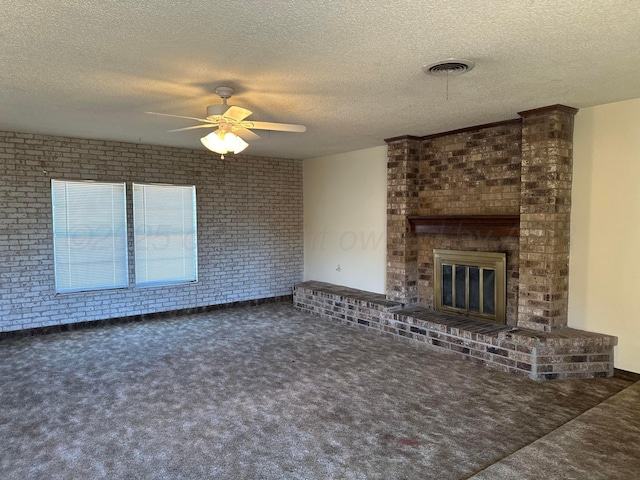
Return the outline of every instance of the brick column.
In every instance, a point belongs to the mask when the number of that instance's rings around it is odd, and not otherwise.
[[[572,172],[573,120],[577,109],[560,105],[556,105],[518,113],[522,118],[522,149],[519,277],[520,283],[518,318],[518,326],[550,332],[567,326],[568,294],[570,215]]]
[[[417,303],[417,262],[418,244],[416,235],[411,232],[406,216],[418,213],[418,184],[420,143],[418,139],[409,136],[386,140],[388,145],[387,190],[387,260],[386,295],[389,300],[397,301],[407,304]]]

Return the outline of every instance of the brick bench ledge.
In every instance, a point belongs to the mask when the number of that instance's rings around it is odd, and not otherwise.
[[[386,335],[448,351],[485,366],[538,380],[607,377],[612,376],[614,371],[613,348],[617,342],[616,337],[578,330],[569,328],[549,333],[509,326],[438,312],[419,306],[404,307],[402,303],[387,300],[385,295],[317,281],[307,281],[293,287],[293,304],[297,309],[348,325],[354,325]]]

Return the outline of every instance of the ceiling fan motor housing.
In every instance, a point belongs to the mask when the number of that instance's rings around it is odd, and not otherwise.
[[[215,92],[219,97],[223,99],[227,99],[231,97],[234,91],[235,90],[231,87],[225,86],[219,86],[215,88]]]
[[[206,112],[206,118],[212,120],[216,119],[216,117],[220,117],[229,109],[229,105],[225,104],[220,104],[212,105],[208,106]]]

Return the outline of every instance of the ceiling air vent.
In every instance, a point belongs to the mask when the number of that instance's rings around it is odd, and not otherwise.
[[[426,74],[438,76],[459,75],[467,72],[474,68],[475,64],[473,61],[462,59],[449,59],[440,61],[423,66],[422,69]]]

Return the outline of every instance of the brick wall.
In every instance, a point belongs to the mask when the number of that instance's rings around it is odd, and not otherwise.
[[[433,309],[433,248],[476,251],[498,251],[507,253],[507,324],[549,332],[567,327],[569,231],[571,188],[573,120],[576,109],[561,104],[518,113],[523,118],[422,137],[398,137],[387,140],[389,150],[388,193],[389,202],[388,239],[388,281],[387,298],[409,304],[416,303]],[[520,237],[489,238],[466,232],[455,235],[411,233],[401,221],[401,213],[408,215],[520,215]],[[418,169],[417,183],[408,174]],[[415,291],[402,286],[415,284]]]
[[[521,129],[521,120],[502,122],[496,125],[426,137],[422,144],[419,179],[419,215],[481,214],[485,215],[518,214],[520,207]]]
[[[303,278],[302,162],[297,160],[257,157],[247,155],[229,156],[224,160],[210,152],[156,146],[7,132],[0,132],[0,331],[15,330],[190,308],[291,294],[291,287]],[[50,182],[52,178],[127,182],[130,276],[130,287],[126,289],[55,295]],[[192,284],[155,288],[135,288],[133,279],[133,263],[131,182],[194,184],[197,192],[199,282]]]
[[[386,287],[387,297],[394,300],[399,299],[404,302],[415,303],[418,297],[417,288],[417,238],[411,234],[409,225],[406,216],[418,213],[418,184],[420,143],[409,138],[405,138],[388,145],[387,181],[387,264]]]
[[[519,113],[523,119],[522,171],[522,197],[520,225],[520,273],[519,326],[549,331],[567,326],[568,306],[569,256],[572,171],[573,123],[577,109],[562,106],[553,106]]]
[[[461,215],[466,214],[489,215],[518,214],[520,209],[521,121],[515,120],[425,138],[422,144],[422,153],[419,170],[419,215]],[[434,282],[433,249],[500,252],[507,253],[507,323],[513,325],[517,323],[519,259],[519,241],[517,237],[488,238],[476,235],[451,235],[434,234],[418,236],[418,291],[419,305],[434,308]]]

